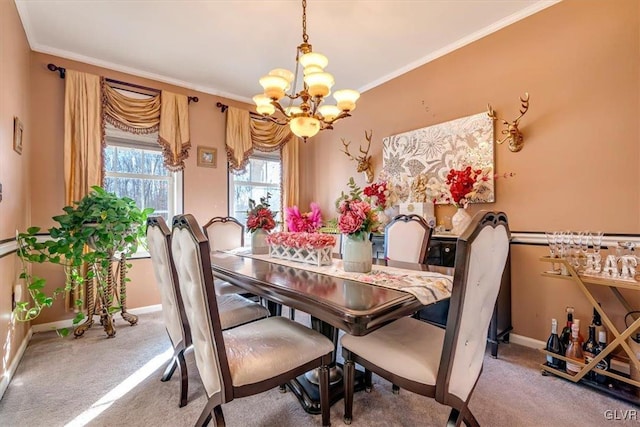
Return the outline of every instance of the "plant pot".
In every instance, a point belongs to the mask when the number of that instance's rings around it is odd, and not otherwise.
[[[452,228],[451,232],[456,235],[460,235],[464,232],[471,222],[472,218],[470,214],[463,208],[459,207],[454,215],[451,220],[452,222]]]
[[[253,231],[251,235],[251,254],[269,254],[269,246],[266,241],[266,239],[268,232],[260,228]]]
[[[347,235],[342,259],[344,271],[349,272],[367,273],[371,271],[372,265],[372,242],[366,239],[364,235],[361,236]]]

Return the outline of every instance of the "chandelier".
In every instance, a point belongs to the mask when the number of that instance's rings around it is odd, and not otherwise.
[[[292,132],[304,140],[315,135],[321,130],[333,129],[332,125],[337,121],[350,115],[356,106],[356,102],[360,95],[357,91],[348,89],[338,90],[332,93],[337,105],[326,104],[327,97],[331,94],[331,89],[334,84],[334,78],[331,74],[324,71],[328,63],[327,57],[319,53],[312,51],[312,47],[308,42],[308,36],[306,32],[306,0],[302,0],[302,34],[303,42],[297,47],[295,72],[280,68],[272,70],[265,76],[259,79],[259,83],[264,88],[264,93],[253,97],[257,112],[277,124],[284,125],[288,123]],[[303,69],[303,81],[301,89],[297,92],[298,77],[300,65]],[[285,108],[279,102],[284,99],[289,101]],[[275,117],[276,110],[280,113]]]

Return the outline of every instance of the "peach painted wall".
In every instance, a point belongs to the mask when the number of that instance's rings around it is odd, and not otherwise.
[[[29,108],[29,96],[30,86],[29,71],[30,49],[13,1],[0,2],[0,64],[2,64],[2,78],[0,78],[0,181],[3,187],[3,195],[0,204],[0,241],[15,238],[15,229],[23,229],[27,223],[30,209],[28,193],[29,183],[29,157],[32,152],[31,119]],[[6,374],[27,334],[28,324],[14,322],[11,313],[12,292],[19,273],[19,264],[14,252],[0,258],[0,344],[2,348],[2,359],[0,363],[0,383],[4,382]],[[13,119],[15,115],[22,121],[24,130],[22,156],[13,150]]]
[[[227,215],[227,181],[226,156],[224,146],[225,130],[225,116],[215,106],[217,101],[245,108],[249,106],[226,99],[82,63],[44,54],[33,52],[31,56],[32,114],[39,119],[33,126],[32,133],[37,148],[32,159],[32,185],[31,197],[33,209],[32,224],[41,226],[45,229],[54,225],[51,217],[60,213],[64,203],[63,151],[63,127],[64,81],[60,79],[58,73],[49,72],[46,67],[49,62],[60,66],[128,82],[199,97],[199,103],[190,103],[190,130],[192,147],[184,173],[184,212],[193,213],[202,224],[214,215]],[[132,280],[127,289],[129,308],[160,304],[150,261],[146,259],[132,261],[133,266],[130,276]],[[196,152],[198,144],[218,149],[218,168],[196,167]],[[72,317],[72,313],[65,313],[61,302],[56,302],[53,308],[45,310],[34,323],[44,323]],[[51,287],[59,286],[63,279],[61,269],[51,266],[36,266],[35,270],[47,278]]]
[[[318,200],[328,217],[335,216],[333,203],[350,176],[355,176],[355,164],[339,151],[342,137],[356,144],[364,141],[364,130],[373,130],[372,155],[377,174],[382,166],[382,139],[387,136],[485,111],[489,102],[502,118],[511,120],[517,116],[520,95],[530,92],[530,109],[521,122],[526,144],[521,152],[511,153],[506,145],[496,146],[495,164],[497,173],[516,172],[516,177],[496,182],[496,204],[473,205],[471,210],[488,209],[503,210],[508,214],[512,231],[579,230],[602,230],[608,233],[640,233],[640,128],[640,4],[637,0],[595,1],[566,0],[364,93],[353,116],[311,140],[301,148],[302,205]],[[565,305],[575,305],[584,322],[590,322],[591,312],[578,293],[568,284],[542,278],[538,273],[547,267],[537,260],[544,252],[542,247],[512,245],[513,325],[517,334],[539,339],[547,338],[551,316],[562,319]],[[451,207],[437,210],[438,215],[452,214]],[[602,300],[616,309],[614,301],[605,294]],[[360,175],[355,178],[362,185],[365,179]],[[339,70],[334,70],[338,84],[340,80]]]

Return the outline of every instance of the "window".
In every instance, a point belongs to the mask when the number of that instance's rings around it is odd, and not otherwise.
[[[165,168],[161,149],[157,142],[157,133],[148,135],[136,135],[120,131],[108,125],[106,131],[106,147],[104,153],[105,168],[104,189],[121,197],[128,197],[134,200],[140,209],[151,207],[154,211],[154,215],[161,215],[170,224],[174,215],[182,212],[182,172],[170,172]]]
[[[277,222],[282,222],[282,217],[281,206],[282,202],[281,189],[281,161],[279,152],[263,153],[251,156],[243,173],[229,173],[229,215],[239,220],[242,224],[246,224],[249,197],[259,203],[260,197],[266,197],[268,192],[271,196],[270,201],[271,209],[276,213],[275,218]]]

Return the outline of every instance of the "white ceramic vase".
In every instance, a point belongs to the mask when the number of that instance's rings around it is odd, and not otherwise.
[[[267,234],[269,233],[260,227],[252,232],[251,237],[251,254],[269,254],[269,247],[266,241]]]
[[[344,271],[349,272],[367,273],[371,271],[372,263],[372,242],[367,239],[363,233],[361,236],[347,235],[342,258],[343,262]]]
[[[451,219],[452,225],[451,233],[456,235],[460,235],[464,232],[471,222],[472,218],[470,214],[466,210],[465,208],[459,207],[456,212]]]

